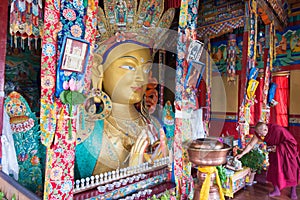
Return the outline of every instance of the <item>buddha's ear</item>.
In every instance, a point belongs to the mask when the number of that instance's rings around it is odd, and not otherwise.
[[[93,65],[98,64],[102,64],[103,58],[100,54],[95,53],[93,57]]]
[[[102,85],[103,73],[103,69],[102,60],[103,60],[102,56],[98,54],[94,54],[93,60],[92,71],[92,86],[93,88],[102,90]]]

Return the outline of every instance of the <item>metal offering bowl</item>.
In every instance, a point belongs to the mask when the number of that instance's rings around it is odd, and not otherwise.
[[[195,140],[189,145],[188,149],[189,161],[199,166],[216,166],[221,165],[226,163],[227,159],[226,160],[227,154],[231,148],[229,145],[221,143],[217,139],[213,138],[203,138]]]

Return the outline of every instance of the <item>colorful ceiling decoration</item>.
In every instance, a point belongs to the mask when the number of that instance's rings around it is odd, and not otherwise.
[[[203,38],[207,37],[212,38],[231,32],[235,29],[244,26],[244,19],[247,11],[245,11],[245,2],[236,0],[232,1],[221,0],[217,1],[211,0],[202,0],[199,11],[198,29],[197,33],[199,38]],[[265,24],[270,24],[273,20],[276,30],[282,30],[287,24],[289,4],[286,0],[261,0],[259,1],[255,1],[258,5],[258,13]]]
[[[219,36],[232,31],[234,29],[244,26],[244,13],[245,7],[244,2],[240,1],[227,1],[223,0],[219,1],[209,0],[202,0],[199,11],[198,25],[199,27],[197,31],[198,37],[202,38],[207,37],[211,38]]]
[[[231,32],[235,29],[244,26],[244,16],[239,16],[241,17],[234,18],[230,20],[224,22],[224,21],[213,24],[207,26],[199,27],[197,31],[197,35],[199,38],[203,38],[206,36],[213,38],[222,35],[226,33]]]
[[[287,14],[288,6],[288,2],[285,0],[267,0],[267,1],[269,4],[273,9],[276,13],[278,18],[280,19],[283,24],[287,25],[287,20],[288,16]]]
[[[12,0],[10,7],[10,26],[11,42],[11,46],[25,48],[25,43],[26,39],[30,50],[34,46],[37,50],[37,41],[41,36],[43,32],[43,4],[42,0]]]
[[[288,20],[288,11],[289,7],[287,1],[285,0],[267,0],[263,1],[257,1],[258,5],[258,13],[266,26],[272,22],[273,22],[276,30],[283,31],[286,26],[287,26]]]

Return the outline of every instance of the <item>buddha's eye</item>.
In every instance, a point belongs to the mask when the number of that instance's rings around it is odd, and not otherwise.
[[[120,66],[120,68],[129,70],[133,71],[137,70],[133,67],[128,65],[124,65]]]

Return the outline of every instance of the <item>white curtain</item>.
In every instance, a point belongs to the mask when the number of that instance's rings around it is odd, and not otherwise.
[[[13,132],[10,125],[10,120],[8,115],[4,109],[3,118],[3,129],[1,138],[2,146],[2,171],[7,174],[13,176],[15,180],[18,180],[19,169],[16,155],[15,146],[14,148]]]

